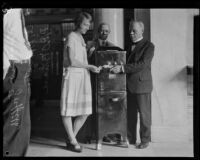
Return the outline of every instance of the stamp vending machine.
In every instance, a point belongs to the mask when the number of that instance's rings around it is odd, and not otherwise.
[[[97,150],[101,149],[102,145],[102,138],[108,134],[115,134],[117,133],[121,135],[122,139],[125,143],[128,148],[127,131],[127,111],[126,88],[126,74],[121,73],[117,74],[111,73],[110,69],[116,65],[121,65],[126,63],[126,51],[110,50],[106,50],[104,51],[96,51],[95,56],[95,65],[102,67],[101,71],[96,77],[96,93],[95,91],[96,96],[95,100],[96,104],[96,131],[96,148]]]

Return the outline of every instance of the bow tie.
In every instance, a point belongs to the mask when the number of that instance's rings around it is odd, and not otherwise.
[[[139,44],[138,43],[139,41],[135,42],[130,43],[133,45]]]
[[[102,46],[106,46],[106,41],[102,41]]]

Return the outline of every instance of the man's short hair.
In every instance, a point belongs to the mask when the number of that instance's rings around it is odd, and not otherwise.
[[[139,24],[139,25],[142,29],[143,33],[144,31],[144,23],[141,21],[134,20],[132,19],[129,24],[130,27],[131,24],[135,24],[135,23]]]
[[[103,22],[99,24],[98,29],[98,34],[100,32],[103,25],[107,25],[109,27],[109,31],[110,31],[110,27],[109,24],[108,24],[104,22]]]

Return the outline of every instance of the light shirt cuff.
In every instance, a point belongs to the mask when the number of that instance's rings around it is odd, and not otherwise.
[[[121,69],[123,73],[125,72],[124,67],[124,65],[121,65]]]
[[[8,58],[4,53],[3,60],[3,79],[4,79],[10,66],[10,63]]]

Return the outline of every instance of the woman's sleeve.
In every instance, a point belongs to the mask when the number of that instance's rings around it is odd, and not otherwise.
[[[66,44],[66,48],[69,47],[74,53],[75,45],[75,40],[73,36],[73,34],[69,34],[67,40]]]
[[[69,34],[66,41],[64,49],[64,59],[63,66],[66,67],[70,66],[71,64],[71,62],[69,52],[69,47],[71,52],[70,54],[74,54],[75,56],[74,52],[75,48],[75,42],[73,36],[74,35]]]

